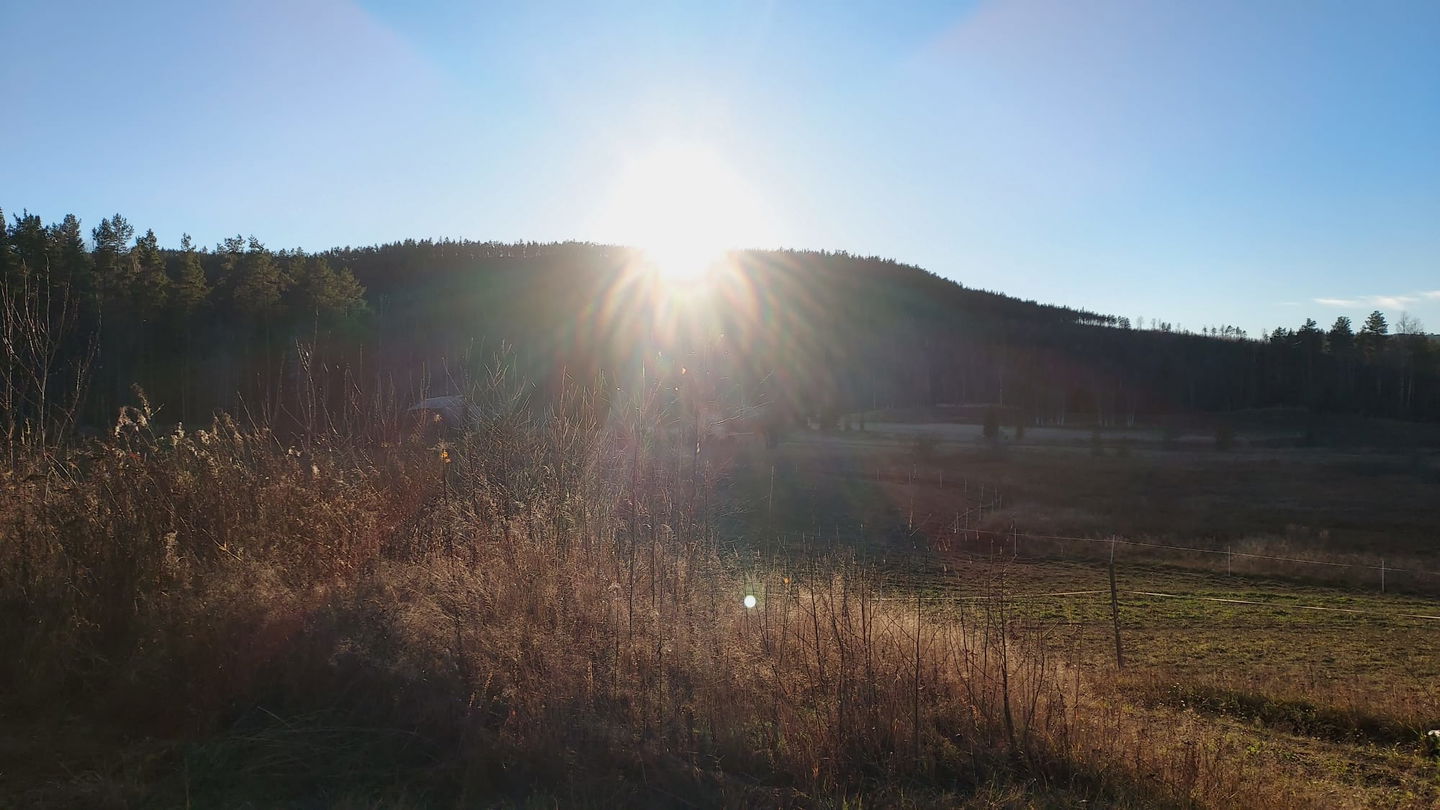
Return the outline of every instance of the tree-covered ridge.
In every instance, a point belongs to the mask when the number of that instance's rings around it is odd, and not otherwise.
[[[1316,410],[1426,419],[1440,417],[1435,344],[1412,328],[1404,339],[1374,345],[1352,358],[1343,340],[1290,344],[1283,329],[1256,341],[1230,326],[1190,333],[1156,320],[1150,329],[1132,328],[1131,319],[1026,301],[971,288],[894,260],[817,251],[754,251],[737,254],[735,264],[752,298],[722,314],[716,332],[749,334],[746,356],[734,359],[752,379],[788,379],[792,404],[810,413],[945,402],[991,402],[1010,407],[1026,420],[1057,423],[1076,415],[1114,424],[1148,414],[1303,405]],[[590,244],[509,244],[454,241],[409,241],[383,246],[332,251],[331,255],[355,270],[395,332],[453,344],[478,330],[529,346],[563,341],[577,314],[603,297],[634,256],[624,249]],[[594,340],[561,351],[573,371]],[[412,358],[434,357],[439,346],[418,347]]]
[[[1393,331],[1377,311],[1357,330],[1343,317],[1326,332],[1313,321],[1252,340],[1233,327],[1189,333],[1158,322],[1153,329],[1134,329],[1129,319],[980,291],[891,259],[812,251],[746,251],[735,253],[703,306],[678,305],[635,283],[636,252],[628,248],[575,242],[545,244],[418,240],[324,251],[272,250],[255,237],[229,236],[213,247],[195,246],[188,235],[172,250],[116,214],[86,232],[74,215],[48,225],[29,212],[10,217],[0,229],[0,272],[11,330],[28,316],[58,330],[43,379],[23,381],[13,339],[3,381],[6,397],[54,396],[88,378],[81,421],[103,425],[139,384],[175,419],[205,418],[214,408],[265,409],[274,424],[309,407],[300,390],[328,399],[407,401],[451,386],[451,376],[473,373],[502,345],[541,390],[576,380],[622,382],[637,370],[676,375],[695,368],[716,397],[723,388],[744,402],[771,402],[786,414],[833,420],[838,414],[876,407],[978,402],[1002,405],[1025,423],[1062,423],[1076,417],[1109,425],[1162,414],[1278,406],[1415,419],[1440,419],[1440,352],[1412,319],[1401,317]]]

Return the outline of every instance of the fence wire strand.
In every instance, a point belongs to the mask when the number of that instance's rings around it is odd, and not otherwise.
[[[1182,551],[1220,556],[1238,557],[1303,564],[1346,568],[1440,577],[1440,572],[1360,563],[1348,563],[1252,553],[1210,548],[1145,542],[1123,538],[1103,538],[1040,534],[977,529],[965,529],[961,532],[979,536],[1020,540],[1033,539],[1108,544],[1112,542],[1121,545]]]

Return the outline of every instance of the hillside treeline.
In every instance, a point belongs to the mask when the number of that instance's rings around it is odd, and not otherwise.
[[[1251,341],[1233,329],[1217,335],[1131,328],[1128,319],[1017,299],[968,287],[891,260],[824,252],[774,251],[736,253],[709,286],[672,288],[654,281],[636,251],[601,245],[417,240],[314,254],[269,248],[255,237],[234,236],[210,248],[183,238],[178,249],[162,248],[152,230],[142,233],[117,213],[87,231],[73,215],[50,225],[28,212],[10,217],[0,235],[6,337],[1,396],[25,419],[105,424],[139,384],[170,420],[205,420],[217,407],[251,413],[274,426],[357,413],[456,390],[502,351],[544,392],[576,381],[594,390],[624,389],[640,373],[726,406],[771,405],[771,413],[831,422],[854,410],[964,402],[999,404],[1027,423],[1097,422],[1114,425],[1166,414],[1276,406],[1413,419],[1440,418],[1440,351],[1406,319],[1394,335],[1380,312],[1356,329],[1342,317],[1326,332],[1313,321]]]
[[[307,364],[329,362],[329,356],[315,357],[313,346],[335,352],[333,367],[340,370],[357,364],[369,339],[364,291],[347,270],[335,267],[325,258],[296,251],[272,251],[255,238],[229,237],[212,249],[196,247],[187,235],[178,250],[162,248],[152,230],[140,234],[121,214],[106,218],[87,233],[74,215],[48,225],[29,212],[13,217],[0,232],[0,327],[4,352],[0,360],[0,412],[8,415],[6,431],[63,427],[61,423],[102,424],[112,422],[118,406],[134,402],[133,385],[141,385],[170,421],[208,416],[215,408],[277,409],[287,402],[287,383],[294,380],[298,342],[304,340]]]

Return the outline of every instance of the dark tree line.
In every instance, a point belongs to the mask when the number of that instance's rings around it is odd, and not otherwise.
[[[103,219],[87,236],[73,214],[49,226],[28,212],[14,216],[0,231],[0,287],[6,300],[19,303],[25,297],[42,303],[31,319],[42,317],[57,328],[51,336],[55,358],[44,379],[29,381],[28,388],[45,387],[54,395],[84,380],[88,384],[77,416],[88,424],[105,424],[120,405],[134,402],[133,385],[139,385],[172,419],[203,418],[216,408],[273,403],[286,384],[286,363],[293,363],[297,339],[334,354],[338,365],[351,360],[365,340],[366,308],[363,289],[347,269],[334,267],[328,258],[295,251],[272,251],[255,238],[230,237],[213,248],[197,248],[186,235],[177,250],[162,248],[153,230],[141,234],[120,214]],[[20,394],[18,345],[12,345],[5,359],[10,393]],[[17,329],[24,319],[17,309],[6,322]]]
[[[1268,335],[1266,346],[1272,396],[1283,404],[1309,407],[1317,410],[1352,412],[1422,419],[1436,419],[1438,405],[1437,374],[1440,370],[1440,347],[1410,316],[1402,315],[1393,334],[1384,313],[1373,311],[1357,331],[1348,317],[1339,316],[1327,331],[1310,318],[1297,329],[1279,327]]]
[[[262,410],[273,425],[348,399],[403,405],[425,392],[442,393],[501,353],[544,392],[575,381],[602,391],[623,388],[639,374],[716,399],[769,406],[830,421],[847,412],[878,407],[984,402],[1004,406],[1025,423],[1062,423],[1072,419],[1112,424],[1165,414],[1282,406],[1413,419],[1440,418],[1440,351],[1408,321],[1394,335],[1379,312],[1356,330],[1342,317],[1326,332],[1312,321],[1253,341],[1234,328],[1193,333],[1130,328],[1130,320],[972,289],[896,261],[828,252],[776,251],[739,253],[703,296],[665,294],[638,274],[635,251],[603,245],[416,240],[320,253],[269,249],[257,239],[234,236],[212,247],[196,247],[187,236],[172,250],[116,214],[86,232],[73,215],[50,225],[25,212],[0,227],[0,280],[5,301],[31,301],[30,315],[57,327],[42,381],[16,373],[27,360],[8,349],[2,395],[34,414],[37,385],[52,399],[88,378],[80,421],[104,425],[139,384],[172,419],[203,420],[215,409]]]

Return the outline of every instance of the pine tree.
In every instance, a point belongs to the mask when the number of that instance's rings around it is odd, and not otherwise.
[[[225,302],[233,304],[235,288],[239,281],[241,266],[245,250],[246,242],[243,236],[238,235],[227,237],[216,245],[216,254],[219,258],[218,276],[215,282]]]
[[[165,305],[169,294],[169,279],[165,267],[165,259],[153,230],[147,230],[145,235],[136,239],[131,255],[131,285],[128,297],[133,303],[139,316],[145,321],[156,317]]]
[[[233,291],[233,300],[238,312],[254,318],[268,318],[276,313],[286,286],[286,280],[272,253],[253,235],[248,241],[245,252],[240,256]]]
[[[1329,351],[1336,356],[1348,356],[1355,346],[1355,337],[1350,318],[1342,315],[1337,318],[1327,335],[1327,340]]]
[[[1380,311],[1376,310],[1368,316],[1357,337],[1357,341],[1367,360],[1372,362],[1382,353],[1388,333],[1388,324],[1386,318]]]
[[[1307,318],[1293,337],[1301,355],[1302,383],[1301,397],[1305,403],[1312,406],[1317,405],[1320,394],[1316,379],[1317,369],[1324,348],[1325,336],[1313,318]]]
[[[50,226],[50,237],[53,253],[53,269],[59,272],[65,283],[82,288],[88,284],[92,264],[92,260],[85,243],[79,220],[72,214],[67,214],[60,223]]]
[[[22,215],[16,215],[14,225],[10,230],[9,235],[13,258],[17,272],[36,274],[48,272],[50,237],[49,231],[38,216],[25,211]]]
[[[183,349],[179,354],[180,366],[176,381],[179,397],[179,410],[182,420],[190,413],[195,383],[192,372],[193,360],[198,353],[194,350],[196,315],[210,297],[210,287],[198,253],[189,234],[182,234],[180,255],[171,261],[169,308],[175,335],[183,337]]]
[[[364,308],[364,289],[347,268],[333,269],[325,257],[311,259],[298,255],[291,263],[290,271],[298,293],[295,304],[299,316],[314,315],[325,319],[354,313]]]
[[[103,220],[92,232],[94,243],[94,269],[99,293],[103,301],[121,306],[128,306],[133,277],[133,267],[129,261],[129,245],[135,230],[121,214],[117,213]]]
[[[170,299],[172,306],[182,317],[191,315],[205,302],[210,292],[210,287],[192,240],[189,234],[183,234],[181,242],[181,253],[177,261],[172,264],[170,280]]]
[[[12,251],[8,225],[3,209],[0,207],[0,283],[5,283],[10,280],[15,269],[15,262]]]

